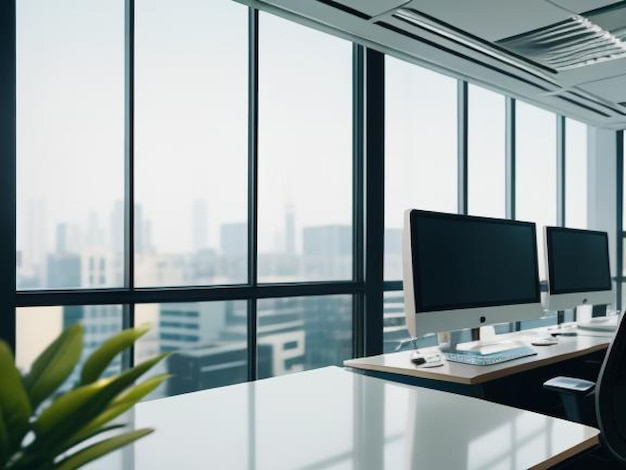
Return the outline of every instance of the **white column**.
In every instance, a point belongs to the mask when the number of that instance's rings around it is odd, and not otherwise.
[[[616,242],[615,238],[616,224],[616,131],[588,127],[587,176],[588,206],[587,210],[588,228],[608,232],[612,275],[615,275],[615,261]]]
[[[589,127],[587,143],[587,220],[589,229],[607,231],[609,240],[609,252],[612,277],[616,274],[616,231],[617,227],[616,212],[617,201],[616,196],[616,131]]]

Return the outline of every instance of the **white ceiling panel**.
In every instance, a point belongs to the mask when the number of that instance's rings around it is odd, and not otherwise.
[[[626,58],[603,62],[583,67],[558,72],[557,80],[562,86],[567,87],[583,83],[595,81],[604,78],[612,77],[620,75],[626,71]]]
[[[626,74],[618,76],[579,85],[579,88],[594,94],[606,100],[617,103],[618,102],[626,102]]]
[[[626,59],[618,59],[554,73],[529,67],[513,56],[508,57],[490,53],[488,46],[461,40],[423,28],[413,26],[390,15],[395,7],[411,8],[487,40],[495,40],[520,34],[567,19],[573,14],[559,5],[564,5],[571,10],[587,10],[602,7],[614,2],[603,0],[410,0],[337,0],[330,2],[307,0],[236,0],[274,13],[408,61],[534,104],[595,126],[613,129],[626,129],[626,116],[621,114],[619,102],[626,101]],[[337,2],[375,18],[378,22],[340,10]]]
[[[459,28],[481,38],[489,40],[498,40],[552,24],[570,17],[570,13],[543,0],[474,0],[470,1],[448,0],[414,0],[408,6]]]
[[[574,13],[581,13],[600,8],[616,3],[620,3],[613,0],[552,0],[552,2],[564,8],[565,9]]]
[[[387,11],[398,7],[407,2],[409,0],[338,0],[337,2],[350,8],[361,12],[373,17],[381,14]]]

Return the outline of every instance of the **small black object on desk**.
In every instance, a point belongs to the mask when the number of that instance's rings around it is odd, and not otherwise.
[[[433,353],[423,354],[416,350],[411,353],[410,361],[417,366],[426,367],[435,367],[443,365],[442,354],[440,353]]]
[[[578,335],[576,331],[555,331],[550,333],[552,337],[560,336],[569,337],[573,337]]]

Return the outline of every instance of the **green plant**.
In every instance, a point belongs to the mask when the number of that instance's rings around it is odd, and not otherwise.
[[[82,367],[79,378],[73,389],[55,396],[57,389],[67,380],[80,359],[83,341],[83,329],[81,325],[73,325],[61,333],[38,357],[27,374],[22,376],[16,367],[8,344],[0,342],[0,469],[9,470],[59,469],[63,470],[74,469],[128,444],[152,432],[149,428],[125,432],[88,445],[84,442],[105,432],[121,429],[124,424],[111,424],[111,421],[134,406],[140,399],[152,391],[168,378],[169,374],[158,374],[134,386],[136,380],[168,355],[162,354],[113,376],[99,378],[116,356],[133,345],[136,340],[148,331],[148,326],[124,330],[108,339],[86,359]]]

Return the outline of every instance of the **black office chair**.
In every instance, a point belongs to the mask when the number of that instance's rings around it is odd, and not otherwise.
[[[556,377],[544,383],[544,388],[559,392],[568,419],[600,428],[601,434],[601,440],[602,448],[608,450],[613,459],[622,465],[626,466],[626,322],[621,317],[615,336],[609,346],[596,382],[566,377]]]

